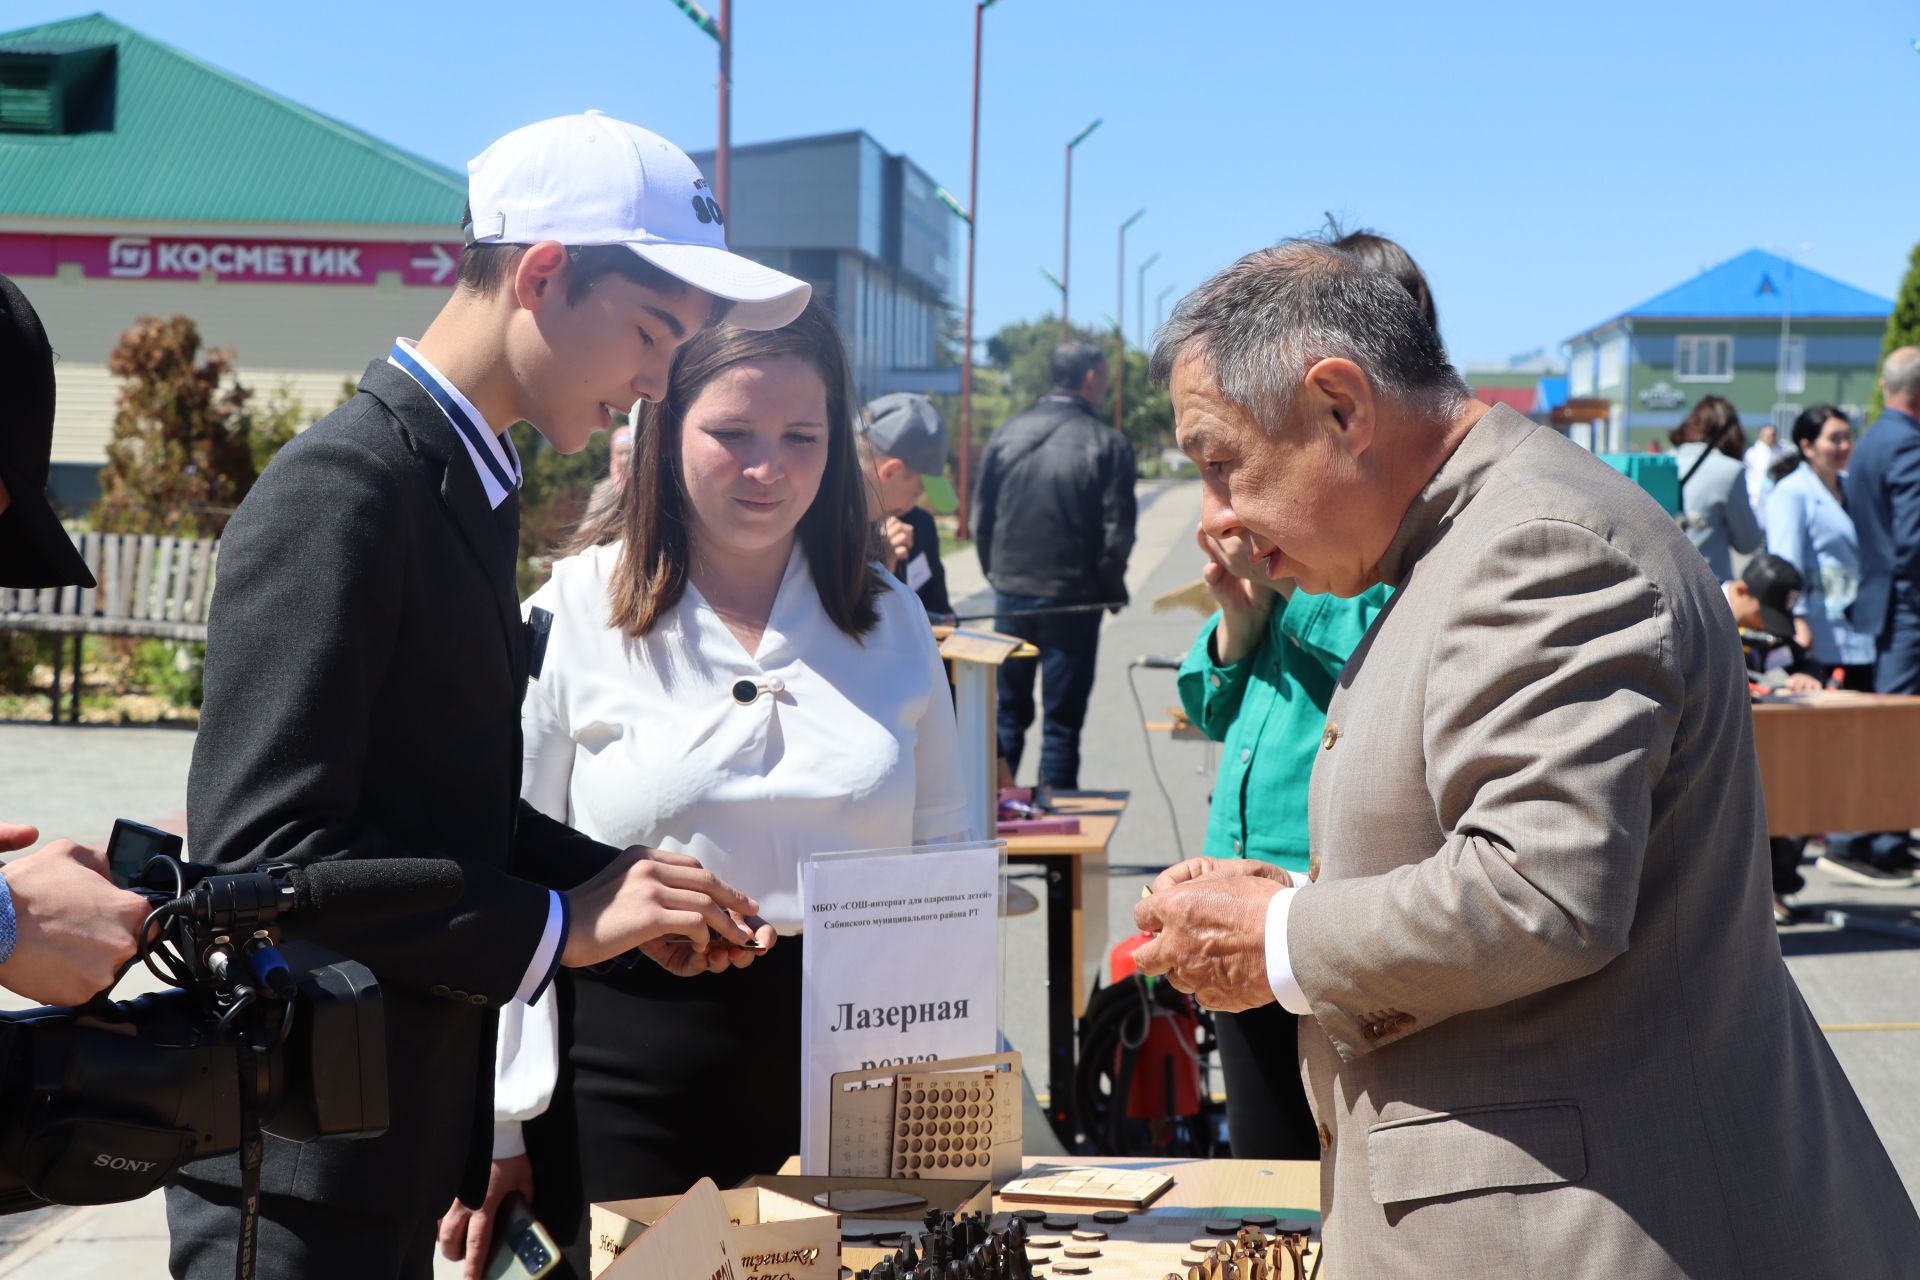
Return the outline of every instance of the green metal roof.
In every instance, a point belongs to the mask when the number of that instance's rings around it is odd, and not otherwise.
[[[453,231],[465,199],[464,175],[400,149],[141,34],[99,13],[0,35],[0,52],[50,53],[88,46],[118,46],[107,129],[59,134],[0,131],[0,215],[144,220],[438,224]]]

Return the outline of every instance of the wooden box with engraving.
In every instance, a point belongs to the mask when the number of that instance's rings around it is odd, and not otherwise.
[[[720,1193],[737,1244],[738,1280],[772,1280],[773,1276],[795,1280],[838,1280],[840,1273],[840,1223],[838,1215],[803,1198],[796,1198],[765,1187],[749,1186]],[[643,1237],[650,1227],[681,1201],[682,1197],[658,1197],[594,1204],[591,1208],[591,1275],[597,1279],[608,1274],[624,1252]]]

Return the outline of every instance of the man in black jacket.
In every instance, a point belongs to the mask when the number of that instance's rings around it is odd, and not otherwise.
[[[690,160],[661,138],[594,112],[515,130],[470,164],[468,240],[454,294],[417,344],[404,339],[367,369],[356,397],[288,445],[266,470],[225,531],[210,618],[205,698],[189,784],[189,830],[194,859],[240,870],[264,861],[443,856],[460,864],[465,894],[452,909],[375,928],[321,931],[313,940],[367,964],[382,981],[391,1122],[383,1137],[302,1145],[268,1138],[259,1179],[261,1276],[418,1280],[430,1276],[435,1221],[454,1197],[490,1212],[500,1195],[488,1186],[495,1010],[509,999],[534,1000],[559,965],[590,966],[637,947],[679,974],[745,961],[751,902],[687,858],[643,849],[611,850],[542,815],[521,801],[521,696],[545,649],[537,619],[523,624],[515,591],[520,463],[504,430],[524,418],[561,452],[572,453],[635,399],[663,396],[673,350],[730,302],[729,322],[756,329],[783,326],[806,304],[807,286],[726,252],[720,211]],[[167,1195],[174,1275],[202,1280],[233,1275],[242,1195],[232,1158],[193,1164]]]
[[[1066,606],[1107,605],[1115,611],[1126,602],[1125,571],[1135,535],[1134,453],[1124,437],[1094,415],[1109,390],[1106,359],[1097,345],[1074,340],[1056,348],[1052,362],[1053,390],[1032,408],[1005,421],[983,451],[971,518],[980,565],[996,591],[997,630],[1032,641],[1040,650],[1044,720],[1038,782],[1062,791],[1078,787],[1079,737],[1094,678],[1101,610]],[[1034,718],[1034,659],[1012,659],[1000,667],[998,681],[998,742],[1009,769],[1017,771],[1027,731]]]

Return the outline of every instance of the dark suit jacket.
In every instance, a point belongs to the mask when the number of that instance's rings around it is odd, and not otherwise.
[[[944,618],[953,614],[952,604],[948,596],[945,571],[940,551],[939,529],[931,512],[915,505],[900,518],[913,530],[913,544],[909,554],[896,568],[895,577],[902,582],[909,582],[909,567],[916,559],[924,557],[930,576],[914,590],[928,613]]]
[[[1853,454],[1846,483],[1848,509],[1857,530],[1862,578],[1849,616],[1854,626],[1870,636],[1880,637],[1893,600],[1905,597],[1919,608],[1920,563],[1920,421],[1897,410],[1887,408],[1864,434]]]
[[[261,1189],[396,1218],[440,1214],[455,1194],[483,1195],[490,1142],[495,1008],[516,994],[550,913],[547,887],[570,888],[600,870],[615,853],[521,803],[520,711],[529,651],[506,548],[471,459],[438,406],[404,371],[376,361],[353,399],[281,450],[225,530],[209,621],[204,703],[189,784],[189,836],[194,860],[242,869],[258,862],[440,856],[460,863],[465,895],[453,909],[361,929],[300,932],[371,967],[384,987],[391,1126],[382,1138],[295,1144],[268,1138]],[[231,1156],[190,1166],[188,1176],[236,1186],[238,1162]]]

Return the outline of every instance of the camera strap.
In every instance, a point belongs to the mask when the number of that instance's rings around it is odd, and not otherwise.
[[[240,1101],[240,1138],[239,1155],[241,1178],[239,1207],[241,1215],[240,1230],[236,1259],[236,1280],[254,1280],[259,1214],[259,1188],[263,1151],[258,1107],[257,1068],[252,1047],[243,1035],[236,1043]]]

